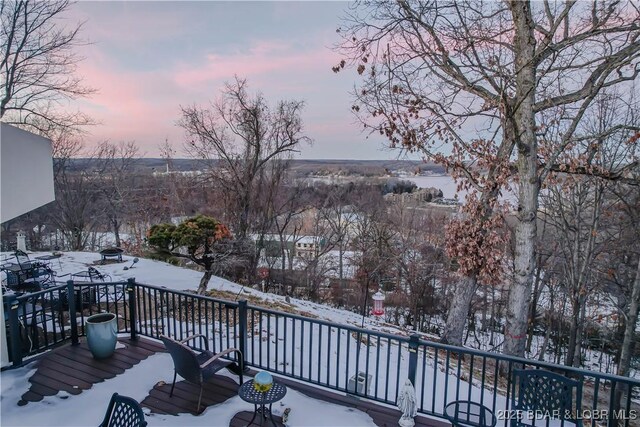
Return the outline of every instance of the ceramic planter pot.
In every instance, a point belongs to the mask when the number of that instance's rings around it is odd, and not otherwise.
[[[94,358],[99,359],[110,357],[115,351],[117,340],[117,319],[114,313],[102,313],[88,317],[85,322],[87,340],[88,346]]]

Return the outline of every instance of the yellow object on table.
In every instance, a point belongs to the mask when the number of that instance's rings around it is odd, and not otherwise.
[[[254,387],[256,391],[264,393],[269,391],[273,384],[273,380],[272,376],[268,372],[262,371],[257,374],[254,378]]]

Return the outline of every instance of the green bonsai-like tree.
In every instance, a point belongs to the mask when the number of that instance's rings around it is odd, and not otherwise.
[[[214,272],[213,268],[229,255],[228,248],[232,238],[232,234],[226,225],[211,217],[199,215],[188,219],[178,225],[165,223],[152,226],[148,234],[148,243],[160,254],[188,259],[204,268],[204,274],[199,284],[198,293],[202,295],[206,292],[208,284]]]

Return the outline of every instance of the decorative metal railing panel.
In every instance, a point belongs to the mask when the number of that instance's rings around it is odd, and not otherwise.
[[[19,366],[24,358],[70,340],[75,344],[84,333],[84,320],[92,314],[108,311],[117,314],[119,332],[156,338],[163,334],[181,340],[195,334],[204,335],[212,351],[217,352],[230,348],[240,349],[248,366],[387,404],[396,404],[400,386],[408,377],[415,385],[419,413],[442,417],[446,404],[456,400],[468,400],[483,404],[499,416],[499,425],[509,426],[515,413],[510,412],[513,395],[521,392],[513,382],[513,369],[543,369],[580,381],[582,408],[575,408],[576,416],[583,419],[585,425],[639,425],[640,413],[640,381],[634,379],[421,340],[418,335],[400,336],[249,305],[246,301],[233,302],[137,283],[132,278],[127,282],[105,283],[70,283],[33,294],[3,298],[13,365]],[[564,424],[552,420],[553,413],[536,413],[535,425]],[[204,348],[203,341],[196,339],[187,343],[198,351]]]

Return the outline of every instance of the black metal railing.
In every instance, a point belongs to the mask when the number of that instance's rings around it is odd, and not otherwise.
[[[500,416],[500,425],[509,425],[508,412],[515,388],[512,383],[514,369],[546,369],[580,381],[582,407],[575,410],[585,418],[599,418],[598,425],[637,425],[634,416],[639,415],[640,380],[442,344],[423,340],[417,335],[403,336],[374,331],[250,305],[245,301],[231,302],[160,287],[140,284],[131,279],[127,282],[107,283],[69,283],[42,292],[5,299],[5,312],[9,313],[7,324],[13,364],[20,365],[23,358],[69,340],[77,343],[77,337],[84,335],[84,319],[94,313],[108,311],[116,313],[120,332],[129,333],[132,339],[139,335],[155,338],[165,334],[180,340],[194,334],[204,334],[214,353],[232,347],[242,350],[246,365],[385,404],[396,404],[400,389],[408,378],[415,386],[419,413],[442,417],[445,405],[453,400],[470,400],[484,405]],[[27,304],[39,302],[45,313],[41,316],[29,311]],[[194,349],[203,350],[203,341],[195,340],[189,343]],[[28,351],[24,339],[28,336]]]
[[[65,284],[55,286],[36,292],[23,294],[10,292],[3,295],[5,322],[10,362],[15,366],[21,365],[24,358],[37,354],[70,340],[74,343],[78,343],[78,337],[86,335],[85,328],[85,321],[90,315],[106,312],[113,312],[118,319],[118,332],[127,332],[131,331],[129,319],[132,318],[128,302],[130,298],[127,288],[135,289],[135,282],[132,280],[128,282],[98,283],[86,283],[69,281]]]
[[[241,348],[240,331],[239,303],[229,302],[185,292],[178,291],[149,285],[136,284],[134,293],[136,314],[134,331],[145,336],[158,339],[162,334],[181,340],[195,334],[203,334],[209,342],[211,351],[217,352],[230,348]],[[204,350],[204,342],[198,338],[188,344],[198,350]]]

